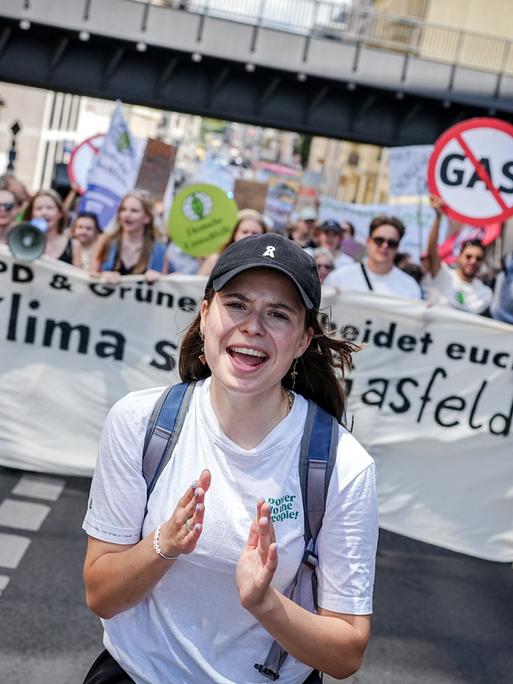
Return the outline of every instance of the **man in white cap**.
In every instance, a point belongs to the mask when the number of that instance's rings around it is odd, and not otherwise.
[[[303,207],[299,212],[297,221],[291,232],[291,239],[302,248],[306,248],[313,249],[317,247],[317,243],[313,239],[317,218],[317,211],[312,207]]]

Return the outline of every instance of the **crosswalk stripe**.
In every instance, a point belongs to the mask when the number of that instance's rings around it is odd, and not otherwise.
[[[45,477],[24,475],[18,482],[12,491],[12,494],[22,496],[52,501],[56,501],[60,497],[65,485],[65,481],[58,479],[52,479]]]
[[[1,596],[3,591],[7,586],[10,580],[10,578],[9,577],[4,575],[0,575],[0,596]]]
[[[0,503],[0,526],[35,531],[39,530],[51,509],[48,505],[21,501],[10,499],[6,499]]]
[[[17,567],[31,542],[30,539],[19,535],[0,533],[0,567],[9,568],[13,569]],[[2,580],[0,575],[0,592],[3,587],[1,585]]]

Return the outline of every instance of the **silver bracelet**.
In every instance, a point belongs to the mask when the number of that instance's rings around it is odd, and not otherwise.
[[[162,558],[166,560],[174,560],[178,558],[180,554],[177,556],[168,556],[162,553],[160,546],[160,532],[161,524],[155,529],[152,545],[155,552]]]

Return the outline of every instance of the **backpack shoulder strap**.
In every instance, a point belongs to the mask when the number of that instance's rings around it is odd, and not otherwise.
[[[304,535],[306,548],[312,539],[316,541],[322,522],[330,478],[335,464],[338,441],[338,421],[319,406],[310,400],[301,447],[299,466],[299,471],[303,503],[305,524]]]
[[[301,605],[301,593],[304,587],[303,576],[310,576],[311,596],[314,605],[317,609],[317,586],[315,570],[318,564],[318,557],[316,553],[316,540],[322,524],[330,478],[336,461],[338,442],[338,431],[339,425],[336,419],[309,399],[307,416],[300,449],[299,473],[303,504],[305,551],[300,565],[294,579],[284,593]],[[274,641],[263,664],[256,663],[254,667],[265,677],[274,681],[279,678],[279,671],[288,654],[277,641]]]
[[[166,389],[156,403],[150,418],[146,432],[142,458],[142,472],[147,485],[147,491],[148,499],[152,492],[159,477],[169,460],[180,435],[193,392],[195,383],[179,383]]]

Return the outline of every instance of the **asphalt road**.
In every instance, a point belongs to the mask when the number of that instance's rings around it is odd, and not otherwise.
[[[511,684],[513,680],[513,572],[511,565],[481,561],[382,531],[378,556],[373,633],[362,670],[349,681],[359,684]],[[34,482],[23,472],[0,468],[0,684],[80,684],[89,666],[101,649],[101,629],[98,621],[85,607],[81,570],[86,540],[81,528],[89,486],[89,479],[44,476],[39,486],[41,476],[34,474]],[[35,515],[35,523],[29,522],[30,515]]]

